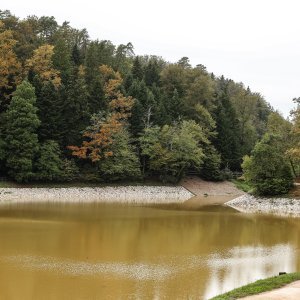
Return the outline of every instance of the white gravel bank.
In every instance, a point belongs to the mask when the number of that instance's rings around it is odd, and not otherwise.
[[[71,188],[0,188],[0,204],[10,203],[33,202],[91,202],[122,203],[149,204],[154,203],[180,203],[194,196],[191,192],[180,186],[176,187],[160,186],[120,186],[118,187],[101,187]]]
[[[288,215],[298,217],[300,217],[300,200],[287,198],[261,198],[255,197],[247,194],[225,203],[226,205],[236,209],[242,212],[249,213],[270,213],[278,215],[284,215],[284,216]]]

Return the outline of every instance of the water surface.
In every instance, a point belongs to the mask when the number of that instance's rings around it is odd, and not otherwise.
[[[275,275],[281,271],[291,272],[300,270],[300,219],[270,216],[241,214],[232,209],[219,206],[195,207],[193,211],[191,206],[145,207],[96,204],[31,204],[4,206],[0,207],[0,299],[174,299],[207,299],[215,295],[258,279]]]

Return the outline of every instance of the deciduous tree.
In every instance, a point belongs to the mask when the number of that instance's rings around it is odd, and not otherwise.
[[[4,110],[6,106],[9,102],[8,100],[11,94],[14,90],[17,84],[20,82],[22,73],[21,65],[14,51],[14,48],[17,42],[13,37],[13,32],[10,30],[5,30],[4,24],[0,19],[0,112]]]
[[[54,46],[47,44],[45,44],[34,50],[34,53],[32,57],[26,61],[26,67],[27,71],[32,71],[39,76],[42,82],[46,82],[51,81],[53,85],[57,88],[61,85],[61,80],[60,76],[59,71],[53,68],[52,57],[54,53]]]

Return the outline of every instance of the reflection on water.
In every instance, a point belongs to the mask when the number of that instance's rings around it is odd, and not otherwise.
[[[205,293],[203,298],[208,299],[216,295],[221,294],[248,283],[267,277],[273,276],[278,273],[278,270],[282,270],[286,272],[294,272],[296,267],[296,251],[290,245],[277,245],[273,247],[236,247],[232,249],[225,255],[212,255],[208,262],[208,265],[210,269],[210,274]]]
[[[210,207],[195,211],[166,208],[149,208],[93,204],[83,205],[70,204],[36,204],[1,207],[0,212],[0,299],[186,299],[205,299],[255,280],[278,274],[281,271],[289,272],[300,270],[299,250],[300,246],[300,220],[259,215],[244,215],[218,207]]]
[[[98,263],[76,262],[68,260],[59,260],[54,258],[48,257],[24,256],[10,256],[4,257],[3,261],[14,264],[20,267],[36,270],[49,271],[65,275],[85,276],[90,275],[107,275],[111,276],[124,277],[135,280],[163,280],[172,275],[172,268],[170,268],[166,265],[151,264],[135,263]]]

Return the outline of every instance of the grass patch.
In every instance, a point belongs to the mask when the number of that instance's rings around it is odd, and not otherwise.
[[[253,188],[253,187],[249,185],[246,181],[238,179],[234,179],[232,180],[231,180],[235,185],[237,188],[243,191],[248,193],[249,192],[254,189]]]
[[[209,300],[230,300],[237,299],[248,296],[254,295],[282,287],[294,281],[300,280],[300,272],[292,273],[273,277],[261,280],[255,282],[233,290],[224,294],[214,297]]]

